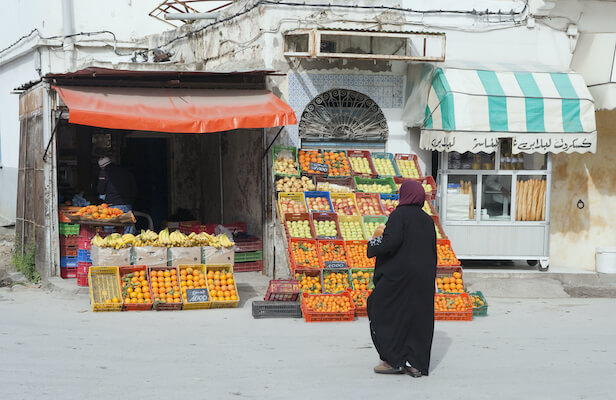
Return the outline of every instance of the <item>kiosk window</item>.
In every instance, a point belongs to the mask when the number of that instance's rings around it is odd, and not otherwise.
[[[476,196],[477,176],[473,175],[449,175],[447,189],[447,220],[470,221],[475,219],[476,207]]]
[[[482,182],[482,193],[481,220],[485,221],[494,220],[510,220],[511,200],[511,193],[512,175],[484,175]]]

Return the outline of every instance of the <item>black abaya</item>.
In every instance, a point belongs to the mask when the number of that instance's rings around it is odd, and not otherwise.
[[[418,206],[406,205],[397,207],[390,215],[383,235],[368,242],[368,257],[376,257],[374,281],[375,287],[368,300],[368,313],[372,338],[381,359],[393,367],[403,367],[406,361],[426,375],[428,375],[434,327],[434,299],[437,256],[436,251],[436,237],[433,219]]]

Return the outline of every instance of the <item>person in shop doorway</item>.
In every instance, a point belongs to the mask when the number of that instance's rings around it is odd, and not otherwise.
[[[101,199],[114,207],[118,208],[124,212],[132,211],[132,205],[136,195],[136,185],[134,177],[128,170],[117,165],[108,157],[103,157],[98,160],[100,170],[97,190]],[[134,233],[134,226],[130,226],[125,229],[125,233]]]
[[[368,243],[367,257],[376,257],[374,280],[375,287],[368,299],[367,308],[372,339],[382,362],[374,368],[374,372],[382,374],[401,374],[406,373],[414,377],[428,376],[434,328],[434,301],[437,258],[434,222],[422,209],[425,199],[425,192],[421,184],[414,181],[407,181],[402,184],[399,194],[399,205],[391,214],[386,225],[381,225]]]

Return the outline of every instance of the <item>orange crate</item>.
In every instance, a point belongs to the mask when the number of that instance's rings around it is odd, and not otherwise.
[[[317,278],[317,282],[319,286],[315,286],[312,290],[318,290],[318,293],[322,293],[322,270],[318,269],[300,268],[294,271],[293,276],[298,283],[299,286],[305,277]],[[305,292],[301,287],[299,288],[300,294]],[[300,300],[302,299],[297,299]]]
[[[447,239],[437,239],[437,257],[438,255],[437,264],[439,266],[460,266],[461,264],[457,257],[455,255],[451,246],[451,242]],[[453,256],[454,257],[449,259],[443,258],[440,253],[442,249],[443,251],[450,250]]]
[[[435,320],[459,320],[468,321],[472,320],[473,310],[471,301],[468,293],[462,293],[460,294],[435,294]],[[447,311],[436,311],[436,305],[437,301],[441,299],[455,299],[461,297],[465,303],[466,309],[459,311],[455,310]]]
[[[302,313],[306,322],[330,322],[353,321],[355,316],[355,310],[351,296],[348,291],[347,291],[335,294],[302,294],[301,307]],[[337,297],[343,296],[349,299],[352,308],[347,312],[321,312],[310,310],[309,311],[306,305],[306,300],[310,296],[324,296],[328,297],[332,296]]]
[[[372,292],[372,290],[363,291],[359,290],[349,290],[350,293],[353,300],[353,303],[355,307],[355,315],[358,317],[366,317],[368,316],[367,309],[367,299],[370,295]],[[365,298],[366,304],[362,306],[358,306],[357,304],[356,295],[361,296],[365,296]]]
[[[325,262],[334,262],[339,261],[344,262],[346,267],[348,268],[345,243],[343,240],[318,240],[318,252],[321,262],[321,267],[324,268],[326,267]],[[340,253],[335,254],[331,257],[323,253],[332,249],[340,249]]]
[[[319,150],[300,150],[298,156],[300,168],[302,173],[309,175],[322,175],[327,176],[327,173],[319,171],[315,171],[310,169],[310,158],[315,159],[317,163],[326,164],[322,152]]]
[[[367,257],[367,243],[366,239],[361,241],[345,241],[346,246],[347,250],[347,256],[348,264],[350,268],[374,268],[376,257],[370,258]]]
[[[119,269],[120,282],[121,286],[120,288],[122,292],[123,298],[126,297],[124,291],[124,283],[123,279],[125,275],[139,271],[146,271],[146,278],[148,281],[148,289],[150,297],[150,303],[127,303],[125,300],[123,303],[122,311],[148,311],[152,309],[152,299],[153,299],[150,281],[150,277],[148,273],[146,265],[130,265],[128,266],[120,266]]]
[[[462,267],[458,266],[437,266],[436,272],[437,288],[437,293],[446,293],[455,294],[457,291],[445,290],[439,287],[438,282],[439,278],[442,281],[444,277],[453,278],[453,273],[457,272],[460,273],[463,287],[462,292],[466,291],[466,288],[463,276],[463,271]]]
[[[299,268],[309,268],[320,269],[322,263],[318,253],[317,241],[312,239],[303,239],[291,238],[289,241],[289,249],[291,264],[291,272],[295,272]],[[312,263],[306,262],[306,259],[303,260],[296,258],[304,253],[307,253],[313,256],[314,262]]]
[[[179,272],[177,267],[161,266],[155,267],[148,267],[148,273],[150,286],[150,290],[153,295],[152,286],[152,274],[155,272],[168,270],[169,271],[174,270],[177,272],[175,274],[170,276],[172,282],[176,283],[178,288],[180,287],[179,280]],[[153,296],[153,309],[160,311],[168,311],[181,310],[182,306],[181,297],[179,302],[157,302]]]

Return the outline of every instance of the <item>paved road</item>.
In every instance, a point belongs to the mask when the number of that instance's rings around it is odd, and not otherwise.
[[[253,320],[248,299],[240,309],[172,312],[91,313],[87,296],[16,287],[12,290],[0,287],[0,399],[171,399],[365,399],[614,399],[616,395],[611,385],[616,374],[616,320],[613,313],[616,308],[616,299],[490,299],[489,316],[468,322],[437,322],[430,377],[415,379],[405,376],[377,376],[370,370],[378,359],[369,338],[367,321],[363,319],[350,323],[308,324],[301,320]]]

